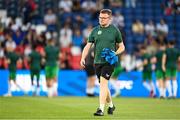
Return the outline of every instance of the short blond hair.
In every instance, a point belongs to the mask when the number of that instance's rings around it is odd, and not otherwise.
[[[100,13],[107,14],[110,16],[112,16],[112,11],[109,9],[102,9],[100,12]]]

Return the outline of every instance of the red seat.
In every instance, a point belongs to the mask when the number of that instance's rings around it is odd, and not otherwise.
[[[22,45],[20,45],[16,47],[15,51],[20,54],[23,55],[24,53],[24,46]]]
[[[3,63],[3,68],[7,69],[8,67],[7,59],[3,58],[3,60],[2,58],[3,62],[2,65]]]
[[[44,51],[45,53],[43,46],[37,46],[36,49],[41,55],[44,55]]]
[[[69,61],[71,64],[72,69],[77,70],[81,69],[80,63],[81,57],[82,56],[72,56],[71,60]]]
[[[30,68],[30,66],[27,58],[24,58],[23,60],[24,68],[29,70]]]
[[[0,59],[0,67],[4,66],[3,65],[3,61],[1,57]]]
[[[18,60],[16,65],[17,69],[22,69],[23,67],[23,62]]]

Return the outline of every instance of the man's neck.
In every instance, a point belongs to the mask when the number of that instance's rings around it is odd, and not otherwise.
[[[111,24],[107,24],[107,25],[102,26],[104,25],[100,25],[101,27],[105,27],[104,28],[109,26]]]

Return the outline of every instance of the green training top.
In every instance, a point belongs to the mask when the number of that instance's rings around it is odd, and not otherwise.
[[[143,60],[147,59],[148,63],[147,64],[143,66],[143,71],[152,71],[151,57],[151,55],[150,55],[146,53],[146,54],[143,55]]]
[[[51,45],[47,45],[49,46],[46,46],[45,50],[46,56],[46,65],[49,66],[56,66],[57,64],[58,57],[59,51],[57,47]]]
[[[177,63],[176,65],[179,55],[180,57],[180,55],[177,49],[175,48],[167,48],[166,51],[166,68],[168,68],[172,69],[170,68],[175,69],[177,68]]]
[[[10,63],[8,67],[10,71],[15,71],[16,69],[16,65],[17,61],[19,58],[19,56],[14,52],[8,52],[7,55],[7,57],[10,61]]]
[[[165,51],[159,50],[156,54],[155,56],[157,60],[156,65],[156,70],[162,70],[162,58],[164,53],[165,55]]]
[[[36,51],[32,51],[32,53],[28,56],[31,58],[30,65],[30,69],[33,70],[38,70],[36,69],[40,70],[41,68],[41,55],[37,52]]]
[[[88,39],[88,42],[94,43],[95,47],[95,54],[94,63],[97,64],[107,63],[104,58],[101,57],[101,53],[104,48],[108,48],[114,51],[116,51],[116,43],[120,43],[122,42],[122,38],[121,33],[115,26],[111,25],[110,25],[107,27],[101,27],[100,25],[96,27],[95,27],[91,33]]]

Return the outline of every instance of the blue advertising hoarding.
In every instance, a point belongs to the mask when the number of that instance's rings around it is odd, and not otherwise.
[[[59,70],[58,81],[58,95],[61,96],[86,96],[86,83],[87,77],[85,72],[84,71],[62,70],[60,72]],[[142,82],[141,72],[134,71],[132,72],[122,72],[118,79],[121,91],[121,96],[130,97],[147,97],[149,96],[149,92],[143,87]],[[19,96],[24,95],[23,92],[24,90],[28,95],[32,95],[31,88],[31,84],[30,75],[28,70],[18,70],[17,73],[16,79],[17,83],[23,90],[23,91],[18,89],[14,87],[13,86],[11,90],[13,94]],[[9,74],[7,70],[0,70],[0,96],[1,96],[7,92],[8,86],[8,76]],[[41,71],[40,80],[40,88],[41,92],[40,92],[42,96],[46,95],[47,90],[45,76],[44,71]],[[98,84],[96,84],[96,88],[95,90],[96,94],[99,94],[99,91]],[[178,73],[178,86],[180,86],[180,73]],[[153,80],[155,84],[155,76],[153,73]],[[180,93],[178,88],[178,95],[176,96],[180,97]],[[156,89],[158,96],[158,89]],[[110,87],[112,92],[113,92],[112,88]],[[35,83],[36,85],[36,80]]]

